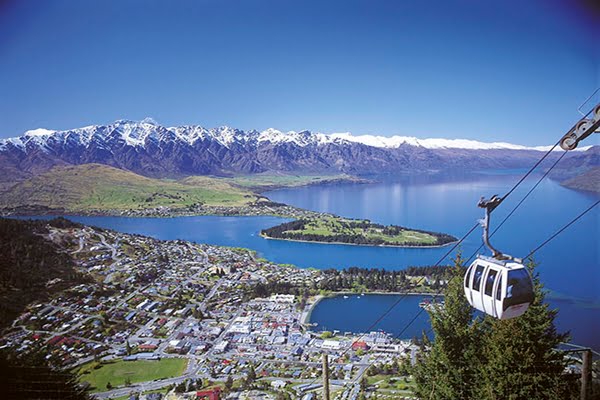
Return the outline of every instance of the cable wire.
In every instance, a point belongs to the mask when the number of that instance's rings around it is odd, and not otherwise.
[[[550,148],[528,171],[502,198],[502,201],[512,194],[529,175],[547,158],[560,142],[560,140]],[[409,294],[405,293],[400,296],[385,312],[370,325],[367,331],[370,331],[376,327],[386,316],[390,314],[393,309]],[[460,240],[456,242],[454,246],[439,259],[433,266],[437,266],[459,245],[480,225],[477,222]],[[397,336],[398,337],[406,331],[422,313],[425,309],[421,308],[408,324],[407,323]],[[368,333],[364,332],[356,339],[350,345],[339,357],[342,357],[347,354],[354,344],[360,341]],[[440,291],[433,294],[433,299],[440,295]],[[416,284],[420,284],[426,277],[422,277]],[[311,384],[313,384],[319,380],[319,378],[315,378]],[[558,159],[560,160],[564,155],[564,154]],[[558,161],[553,164],[556,165]]]
[[[543,156],[543,157],[534,164],[530,169],[512,188],[502,197],[502,201],[504,200],[513,193],[516,189],[543,161],[559,144],[560,140],[554,144]]]
[[[548,175],[555,166],[563,159],[567,152],[565,151],[542,176],[536,183],[519,202],[513,208],[501,222],[492,232],[489,237],[493,237],[494,235],[504,224],[516,211],[531,194]],[[468,265],[471,260],[482,248],[485,245],[482,243],[474,253],[464,262]]]
[[[367,333],[376,327],[386,316],[390,314],[397,305],[405,298],[410,294],[405,293],[400,295],[398,299],[378,318],[361,334],[339,355],[339,358],[343,357],[351,350],[353,345],[358,342],[367,335]],[[479,225],[477,222],[473,227],[458,240],[434,265],[434,267],[437,266],[461,244]],[[316,377],[309,385],[315,384],[320,378]],[[421,280],[417,281],[417,284],[419,284],[423,281],[425,277],[422,277]]]
[[[600,199],[593,204],[582,212],[568,223],[556,232],[543,242],[527,255],[524,259],[530,258],[533,254],[539,250],[561,233],[574,223],[581,218],[599,204],[600,204]],[[417,313],[411,320],[397,336],[402,335],[415,320],[421,315],[424,310],[422,307]],[[441,290],[433,296],[434,299],[440,294]]]
[[[581,218],[599,204],[600,204],[600,200],[597,201],[564,226],[553,234],[547,239],[538,246],[525,257],[526,259],[531,257],[535,253],[556,237],[569,227],[574,223]]]
[[[501,199],[503,201],[511,195],[525,180],[554,150],[560,143],[560,139],[525,173]],[[520,206],[539,185],[542,181],[549,173],[562,159],[566,155],[565,151],[545,173],[505,218],[497,228],[493,231],[492,235],[509,219]],[[408,294],[404,294],[385,311],[368,329],[370,331],[394,309]],[[581,217],[600,202],[600,200],[570,223],[529,254],[526,258],[530,257],[534,253],[540,248]],[[434,266],[438,266],[440,262],[444,259],[467,237],[477,228],[479,224],[475,224],[452,248],[452,249],[443,256]],[[414,322],[422,313],[425,309],[421,308],[413,318],[404,327],[397,336],[401,336]],[[353,344],[357,342],[367,334],[363,333],[339,356],[342,357],[351,349]],[[433,300],[441,294],[441,289],[433,295]],[[418,283],[422,282],[425,277],[423,277]],[[480,250],[482,246],[480,246],[476,253]],[[472,255],[469,260],[474,256]]]
[[[536,183],[508,214],[494,230],[490,235],[490,239],[514,213],[532,193],[547,176],[550,172],[564,157],[567,152],[565,151],[542,176]],[[516,190],[516,189],[541,163],[556,147],[560,143],[558,142],[548,150],[541,159],[536,162],[530,169],[502,198],[503,201]],[[424,308],[421,308],[409,322],[404,327],[397,335],[399,337],[414,323],[423,312]],[[468,264],[473,257],[480,251],[484,244],[481,244],[477,250],[468,258],[465,264]],[[442,287],[432,297],[434,301],[441,293]]]

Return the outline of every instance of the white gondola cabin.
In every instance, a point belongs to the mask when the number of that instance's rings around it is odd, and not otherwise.
[[[489,257],[479,256],[467,269],[464,280],[464,288],[466,297],[471,306],[498,319],[508,319],[517,317],[523,314],[534,300],[534,293],[532,279],[526,267],[512,260],[499,260]]]

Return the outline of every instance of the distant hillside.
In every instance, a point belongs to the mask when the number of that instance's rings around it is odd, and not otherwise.
[[[600,194],[600,167],[596,167],[582,174],[568,180],[561,182],[561,185],[573,189],[595,192]]]
[[[202,204],[210,206],[235,206],[247,204],[256,200],[256,195],[248,191],[231,185],[218,179],[206,177],[190,177],[181,182],[148,178],[123,170],[101,164],[86,164],[75,166],[60,166],[19,183],[0,195],[0,207],[9,208],[30,207],[49,208],[76,212],[92,210],[130,210],[168,206],[174,208],[184,207],[196,204]]]
[[[585,151],[579,152],[569,152],[566,157],[557,164],[555,168],[551,171],[550,176],[553,179],[561,182],[576,177],[585,173],[596,167],[600,167],[600,146],[594,146]]]
[[[4,328],[22,312],[29,303],[46,299],[53,293],[87,280],[76,271],[74,261],[55,244],[40,235],[48,233],[46,225],[51,224],[62,227],[73,225],[70,221],[59,219],[49,221],[34,221],[16,220],[0,218],[0,328]]]

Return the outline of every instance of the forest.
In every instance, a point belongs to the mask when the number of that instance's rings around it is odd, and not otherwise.
[[[48,299],[50,295],[87,280],[84,276],[75,270],[75,263],[69,255],[61,251],[57,245],[42,236],[48,233],[47,225],[65,228],[77,225],[63,218],[59,218],[48,221],[20,220],[0,218],[0,328],[6,327],[24,310],[27,305],[35,301],[42,301]]]
[[[287,282],[272,281],[267,283],[261,283],[247,287],[246,298],[267,297],[273,294],[292,294],[304,297],[318,294],[324,291],[335,292],[351,291],[356,292],[408,292],[412,291],[427,292],[435,292],[446,286],[448,280],[452,275],[452,266],[412,266],[398,272],[381,269],[352,267],[340,270],[330,269],[321,271],[321,280],[313,281],[310,286],[295,286]]]

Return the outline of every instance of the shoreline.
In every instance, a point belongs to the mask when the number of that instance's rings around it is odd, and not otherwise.
[[[277,240],[294,242],[309,243],[323,244],[332,245],[347,245],[352,246],[375,247],[379,247],[386,248],[384,247],[401,248],[440,248],[445,247],[458,242],[458,240],[439,245],[425,245],[421,246],[411,245],[397,245],[389,244],[391,245],[381,244],[360,244],[340,242],[326,242],[303,240],[299,239],[277,238],[272,237],[265,235],[262,232],[258,234],[263,238],[269,240]]]
[[[346,295],[357,295],[357,292],[343,291],[333,292],[327,294],[315,296],[314,301],[302,313],[300,323],[305,326],[308,330],[312,331],[313,326],[310,320],[312,313],[318,304],[324,299],[338,297]],[[374,291],[370,292],[364,292],[364,296],[373,295],[391,295],[416,296],[445,297],[441,294],[418,292],[386,292]]]
[[[271,217],[296,220],[303,218],[306,215],[286,213],[265,212],[229,213],[225,212],[221,213],[216,210],[213,212],[193,212],[157,214],[153,213],[137,213],[127,214],[124,212],[119,213],[110,211],[102,212],[98,210],[92,211],[85,211],[45,210],[27,210],[24,212],[0,212],[0,218],[54,217],[63,217],[67,218],[71,216],[76,217],[80,216],[87,217],[106,217],[129,218],[154,218],[158,219],[165,218],[194,217],[206,216],[223,217]],[[430,249],[441,248],[455,244],[458,240],[438,245],[424,245],[378,244],[360,244],[340,242],[326,242],[296,239],[280,238],[271,237],[259,232],[258,235],[262,238],[268,240],[277,240],[304,243],[334,245],[363,246],[361,247],[398,248]],[[285,207],[292,207],[300,213],[317,214],[322,214],[314,211],[299,209],[286,205]],[[338,216],[332,215],[334,217],[343,218]]]

